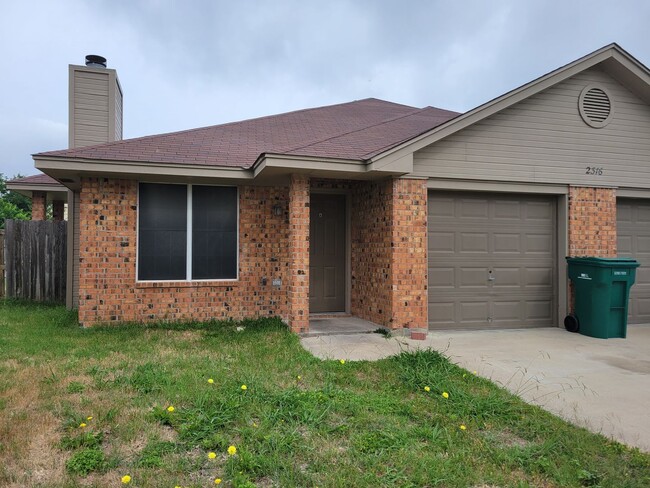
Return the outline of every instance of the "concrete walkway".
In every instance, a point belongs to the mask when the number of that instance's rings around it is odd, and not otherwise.
[[[443,353],[455,363],[497,383],[529,402],[540,406],[576,424],[650,453],[650,325],[628,326],[628,338],[603,340],[570,333],[558,328],[515,330],[430,332],[426,341],[415,341],[403,338],[385,338],[378,334],[338,335],[301,338],[302,345],[316,356],[324,359],[377,360],[407,350],[432,348]]]

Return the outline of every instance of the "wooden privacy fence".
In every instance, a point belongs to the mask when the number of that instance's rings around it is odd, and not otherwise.
[[[5,256],[6,296],[10,298],[18,298],[39,301],[46,301],[65,302],[66,292],[66,234],[67,226],[65,221],[23,221],[7,220],[5,224]]]

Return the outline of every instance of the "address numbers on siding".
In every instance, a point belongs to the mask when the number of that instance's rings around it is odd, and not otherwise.
[[[594,167],[588,166],[587,165],[585,174],[590,175],[598,176],[602,176],[605,170],[601,167]]]

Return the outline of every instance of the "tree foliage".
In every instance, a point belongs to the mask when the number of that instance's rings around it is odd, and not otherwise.
[[[27,197],[16,192],[7,190],[6,183],[8,180],[4,174],[0,173],[0,229],[4,227],[6,219],[25,220],[29,220],[31,217],[31,200]],[[20,178],[22,175],[15,175],[14,178]]]

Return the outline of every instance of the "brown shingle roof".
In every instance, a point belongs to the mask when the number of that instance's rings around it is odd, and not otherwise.
[[[38,174],[35,175],[13,179],[8,181],[8,183],[23,184],[46,185],[50,186],[55,185],[62,185],[57,180],[45,174]]]
[[[104,160],[163,163],[180,163],[200,165],[250,168],[261,154],[267,153],[361,160],[365,160],[382,151],[429,130],[459,115],[455,112],[429,107],[422,109],[371,98],[353,102],[303,110],[254,119],[166,134],[157,135],[74,149],[40,153],[39,156],[47,156]]]

